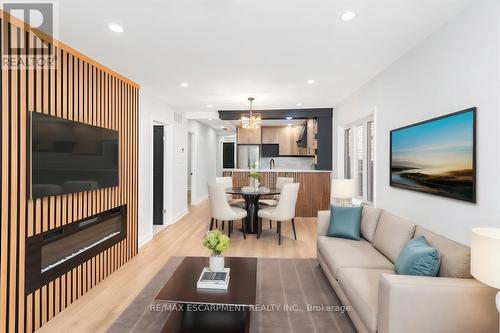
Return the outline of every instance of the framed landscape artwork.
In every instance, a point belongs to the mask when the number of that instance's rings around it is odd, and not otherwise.
[[[476,203],[476,107],[465,110],[393,130],[390,133],[390,143],[391,153],[390,186]]]

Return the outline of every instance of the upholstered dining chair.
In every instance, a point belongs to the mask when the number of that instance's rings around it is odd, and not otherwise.
[[[221,184],[223,185],[225,189],[229,188],[233,188],[233,181],[232,177],[216,177],[216,183]],[[232,195],[230,194],[226,194],[227,199],[230,205],[242,208],[244,204],[244,200],[242,199],[233,199]]]
[[[257,238],[259,238],[262,230],[262,219],[268,219],[271,221],[277,221],[278,244],[281,245],[281,239],[282,235],[281,230],[281,225],[282,221],[290,220],[292,224],[293,232],[295,240],[297,240],[296,230],[294,222],[296,205],[300,184],[301,183],[289,183],[283,185],[279,202],[276,207],[268,207],[261,209],[259,209],[258,214],[259,219],[258,223]]]
[[[288,177],[277,177],[275,188],[282,190],[284,184],[290,183],[294,183],[294,178]],[[281,195],[277,194],[273,196],[273,199],[265,199],[259,200],[259,204],[261,204],[269,206],[277,206],[280,196]]]
[[[232,195],[230,194],[226,194],[226,197],[230,205],[236,207],[240,208],[244,208],[245,207],[245,203],[243,199],[234,199]],[[234,187],[233,186],[233,181],[232,177],[216,177],[216,182],[217,184],[221,184],[223,185],[225,189]],[[222,221],[222,230],[224,230],[224,221]],[[218,221],[216,220],[215,219],[215,224],[217,228],[217,225]]]
[[[279,202],[280,196],[279,194],[275,194],[272,199],[263,199],[259,200],[259,205],[267,206],[271,206],[272,207],[277,206],[278,202]],[[277,177],[275,186],[276,188],[281,190],[282,189],[284,184],[290,183],[294,183],[294,178],[290,177]],[[272,221],[269,221],[269,226],[271,230],[272,228]]]
[[[208,186],[210,207],[211,209],[211,218],[210,225],[209,229],[212,230],[214,225],[214,220],[219,220],[223,222],[228,221],[228,236],[230,237],[233,230],[233,226],[234,220],[242,220],[242,227],[244,238],[246,240],[246,229],[244,224],[248,213],[244,209],[230,206],[227,200],[224,185],[215,183],[217,184],[209,184]]]

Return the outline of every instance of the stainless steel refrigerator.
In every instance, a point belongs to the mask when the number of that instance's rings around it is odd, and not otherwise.
[[[255,164],[255,168],[260,169],[260,145],[238,145],[237,154],[237,159],[238,163],[237,167],[240,169],[251,169]]]

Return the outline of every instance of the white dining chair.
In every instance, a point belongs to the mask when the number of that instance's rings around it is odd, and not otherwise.
[[[280,198],[280,194],[275,194],[272,199],[265,199],[259,200],[259,204],[265,206],[275,207],[278,203]],[[294,178],[290,177],[277,177],[276,184],[276,188],[281,190],[282,189],[284,184],[290,183],[294,183]],[[272,222],[270,219],[269,224],[269,228],[272,229]]]
[[[242,229],[245,240],[246,238],[246,228],[245,224],[247,215],[247,211],[241,208],[235,207],[230,206],[227,200],[225,190],[223,184],[210,184],[208,185],[210,208],[211,206],[211,218],[210,225],[209,229],[212,230],[214,225],[214,220],[219,220],[223,222],[228,221],[228,236],[230,237],[233,230],[233,224],[234,220],[242,220]]]
[[[294,178],[290,177],[277,177],[275,188],[282,190],[284,184],[292,183],[294,182]],[[272,199],[265,199],[259,200],[259,204],[261,204],[267,206],[277,206],[278,202],[280,198],[280,194],[275,194]]]
[[[233,181],[232,177],[216,177],[216,183],[218,184],[222,184],[226,190],[228,188],[233,188]],[[234,199],[232,195],[230,194],[226,194],[226,197],[230,205],[238,207],[243,208],[244,204],[244,200],[242,199]]]
[[[289,184],[284,184],[282,189],[280,199],[277,206],[273,207],[267,207],[259,210],[258,215],[259,219],[258,223],[257,238],[259,238],[262,230],[262,219],[268,219],[271,221],[277,221],[278,244],[281,245],[281,225],[282,221],[290,220],[292,224],[293,232],[295,240],[297,240],[296,230],[294,222],[296,205],[300,184],[301,183],[287,183]]]

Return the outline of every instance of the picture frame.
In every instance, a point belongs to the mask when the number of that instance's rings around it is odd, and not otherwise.
[[[468,202],[476,204],[476,145],[477,107],[467,109],[398,128],[390,131],[390,165],[389,172],[390,186]]]

